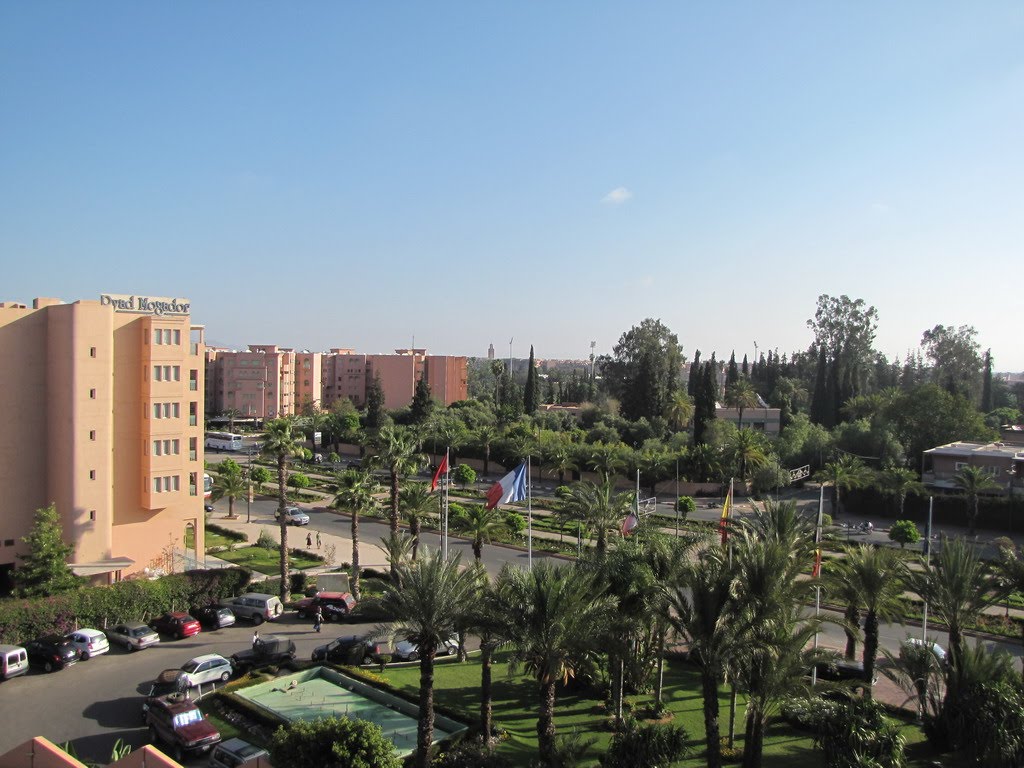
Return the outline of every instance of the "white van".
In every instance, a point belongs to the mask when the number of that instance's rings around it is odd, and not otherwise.
[[[6,680],[19,675],[27,673],[29,666],[26,649],[20,646],[8,645],[0,645],[0,680]]]

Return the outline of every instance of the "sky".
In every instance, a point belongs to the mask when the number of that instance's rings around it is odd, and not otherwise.
[[[492,342],[498,354],[520,357],[579,358],[609,352],[621,334],[647,317],[659,318],[677,334],[687,357],[806,349],[818,294],[850,295],[879,309],[878,350],[902,358],[935,324],[974,326],[982,349],[991,348],[997,370],[1024,371],[1020,324],[1024,300],[1024,5],[1018,2],[786,3],[575,2],[541,3],[13,2],[0,7],[0,300],[91,299],[110,292],[188,298],[209,343],[233,347],[270,343],[314,350],[348,346],[369,354],[417,344],[436,354],[483,356]]]

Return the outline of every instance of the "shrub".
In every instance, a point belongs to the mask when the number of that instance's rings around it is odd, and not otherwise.
[[[310,487],[311,481],[307,475],[300,473],[292,473],[285,483],[290,487],[300,489],[304,489]]]
[[[678,499],[679,510],[683,519],[689,514],[695,512],[697,508],[696,503],[692,497],[688,496],[680,496]]]
[[[452,474],[454,481],[464,487],[475,482],[477,476],[475,471],[469,466],[465,464],[459,464],[453,469]]]
[[[914,522],[909,520],[897,520],[890,527],[888,537],[893,541],[900,544],[901,550],[908,544],[916,544],[920,539],[920,534]]]
[[[302,766],[306,768],[330,768],[343,765],[349,768],[401,768],[401,761],[395,756],[393,743],[385,737],[380,726],[365,720],[331,717],[307,721],[294,721],[277,729],[269,748],[271,763],[280,766]]]
[[[505,513],[504,518],[506,525],[513,536],[520,536],[526,528],[527,524],[525,518],[517,512],[509,511]]]
[[[243,532],[237,531],[214,524],[207,523],[205,529],[237,542],[248,542],[248,535]]]
[[[275,550],[279,548],[279,545],[267,529],[261,528],[260,533],[254,546],[267,550]]]
[[[689,751],[689,734],[683,726],[657,724],[637,726],[634,721],[627,721],[626,729],[614,735],[601,764],[607,768],[649,768],[653,766],[668,765],[684,758]]]
[[[256,485],[258,490],[263,484],[270,482],[272,477],[270,470],[265,467],[255,466],[250,469],[250,475],[252,480]]]
[[[810,727],[813,732],[816,746],[823,749],[825,764],[828,768],[843,768],[851,764],[850,759],[854,754],[871,760],[873,765],[895,768],[904,764],[904,739],[896,723],[885,716],[884,708],[876,701],[860,698],[838,701],[816,698],[807,702],[807,707],[798,713],[798,720]]]
[[[327,458],[328,462],[335,464],[339,463],[342,460],[338,453],[332,451]]]
[[[506,758],[495,754],[491,747],[479,741],[464,741],[443,751],[439,755],[431,764],[432,768],[512,768],[512,763]]]

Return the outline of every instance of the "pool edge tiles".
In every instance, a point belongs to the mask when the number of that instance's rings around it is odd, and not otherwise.
[[[418,705],[329,668],[318,666],[234,691],[233,694],[285,721],[308,720],[329,716],[348,717],[377,723],[393,743],[399,757],[404,757],[415,751],[418,720]],[[468,726],[452,719],[435,713],[434,745],[467,730]]]

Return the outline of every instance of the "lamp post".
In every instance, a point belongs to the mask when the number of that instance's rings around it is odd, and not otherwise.
[[[1018,468],[1012,467],[1006,471],[1009,477],[1008,488],[1009,497],[1008,520],[1008,532],[1012,534],[1013,528],[1014,496],[1014,481],[1019,472]]]
[[[680,513],[679,494],[679,459],[677,455],[675,462],[675,535],[678,539],[679,533],[680,520],[679,517]]]
[[[252,483],[251,478],[251,465],[252,447],[251,445],[247,447],[247,470],[246,474],[247,478],[247,493],[246,497],[247,507],[247,523],[251,522]]]

